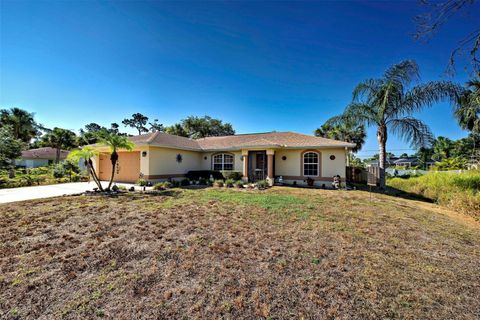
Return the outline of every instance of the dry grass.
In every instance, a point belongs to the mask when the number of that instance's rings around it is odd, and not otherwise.
[[[125,195],[114,198],[76,196],[26,202],[0,206],[0,318],[42,319],[63,318],[167,319],[200,318],[250,319],[254,318],[287,319],[478,319],[480,314],[480,225],[471,218],[437,208],[433,205],[379,195],[370,196],[362,191],[335,191],[274,188],[263,192],[206,189],[165,192],[155,195]]]

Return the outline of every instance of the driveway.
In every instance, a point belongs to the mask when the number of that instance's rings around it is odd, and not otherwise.
[[[0,189],[0,203],[5,203],[35,199],[54,197],[59,196],[76,194],[84,192],[87,190],[93,190],[97,185],[93,182],[77,182],[75,183],[68,183],[51,185],[37,186],[4,189]],[[132,184],[117,183],[117,185],[123,185],[128,188],[134,185]],[[103,181],[102,185],[106,186],[109,184]],[[138,185],[135,189],[139,189]]]

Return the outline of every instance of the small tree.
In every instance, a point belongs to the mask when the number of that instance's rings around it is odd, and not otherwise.
[[[25,143],[18,139],[13,136],[12,131],[8,126],[3,126],[5,127],[0,128],[0,168],[4,168],[9,170],[9,174],[10,178],[14,178],[14,160],[21,156],[21,150],[25,147]]]
[[[139,131],[138,132],[139,136],[140,135],[145,132],[149,132],[147,127],[145,127],[148,121],[148,117],[143,115],[143,114],[138,113],[134,113],[131,118],[127,118],[122,121],[122,124],[134,128]]]
[[[178,123],[166,128],[166,133],[173,134],[183,136],[195,139],[213,136],[219,136],[234,135],[235,131],[230,123],[223,123],[222,120],[213,118],[209,116],[200,117],[194,116],[189,116]]]
[[[165,130],[163,124],[159,123],[159,120],[155,118],[153,122],[149,122],[149,129],[151,132],[155,132],[159,131],[160,132],[164,132]]]
[[[109,147],[111,152],[110,158],[112,166],[111,177],[108,186],[105,190],[109,191],[113,182],[114,177],[115,173],[115,168],[118,160],[118,156],[117,149],[126,149],[127,151],[131,151],[135,145],[130,141],[129,141],[127,137],[112,133],[107,130],[101,130],[98,134],[99,143]]]
[[[93,163],[92,158],[98,156],[98,151],[90,146],[86,146],[81,149],[76,149],[70,152],[67,158],[69,160],[77,163],[82,160],[87,168],[88,173],[92,178],[98,187],[100,191],[103,191],[103,188],[94,167]]]
[[[365,142],[366,136],[366,132],[364,123],[358,123],[351,121],[345,118],[341,118],[333,117],[325,122],[321,127],[317,128],[314,132],[315,136],[321,137],[353,143],[356,145],[352,150],[355,153],[359,151],[362,147]]]

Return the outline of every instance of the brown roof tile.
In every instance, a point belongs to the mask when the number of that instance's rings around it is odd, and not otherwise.
[[[210,137],[199,139],[191,139],[159,132],[130,137],[131,141],[137,144],[146,144],[156,146],[168,147],[203,151],[228,150],[236,150],[244,148],[253,147],[280,148],[296,148],[319,147],[352,147],[355,145],[350,143],[291,132],[272,132],[252,134],[243,134],[228,136]]]
[[[28,159],[47,159],[54,160],[56,157],[56,149],[49,147],[46,147],[42,148],[33,149],[22,151],[22,155],[21,158]],[[65,159],[68,155],[70,151],[61,150],[60,154],[60,158],[61,160]]]

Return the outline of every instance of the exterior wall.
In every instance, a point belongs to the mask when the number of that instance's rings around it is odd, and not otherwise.
[[[324,184],[327,186],[333,181],[333,176],[340,175],[343,183],[345,181],[346,169],[346,156],[344,148],[332,148],[330,149],[301,149],[297,150],[281,149],[275,151],[275,176],[277,177],[281,176],[286,183],[293,183],[294,181],[298,184],[305,184],[306,182],[307,176],[303,176],[303,165],[302,156],[305,151],[317,151],[320,155],[320,169],[318,177],[312,177],[315,181],[316,186]],[[334,160],[329,159],[331,155],[335,156]],[[285,156],[286,160],[281,159]]]
[[[143,161],[145,167],[141,167],[141,171],[144,175],[146,179],[153,180],[159,180],[171,177],[181,177],[191,170],[200,170],[201,168],[200,162],[202,158],[202,154],[198,152],[158,147],[150,147],[148,150],[148,160]],[[177,163],[177,156],[178,154],[182,155],[182,161]]]
[[[15,166],[20,166],[28,168],[33,168],[47,166],[49,165],[49,160],[47,159],[19,159],[15,160]]]
[[[235,151],[231,152],[230,151],[226,152],[207,152],[201,153],[200,162],[200,168],[197,170],[212,170],[213,168],[213,161],[212,156],[221,153],[226,153],[235,155],[234,156],[234,171],[237,171],[242,172],[243,170],[243,164],[241,151]]]

